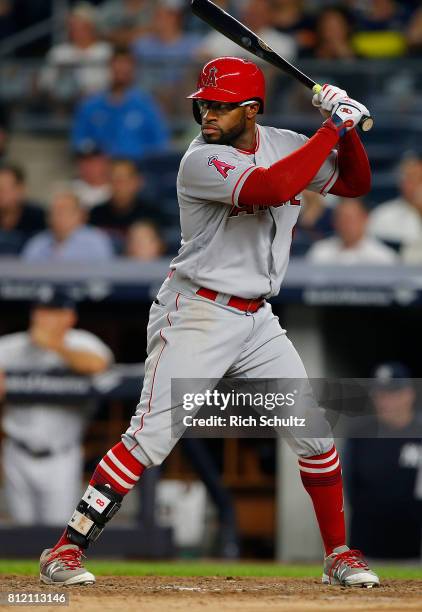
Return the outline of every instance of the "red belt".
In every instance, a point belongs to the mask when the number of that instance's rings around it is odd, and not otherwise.
[[[264,303],[264,299],[260,298],[249,300],[241,297],[231,296],[229,300],[226,305],[244,312],[250,312],[255,313]],[[201,287],[196,293],[200,296],[208,299],[212,301],[216,301],[218,294],[216,291]]]

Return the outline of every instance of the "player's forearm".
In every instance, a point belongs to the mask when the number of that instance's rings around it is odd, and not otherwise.
[[[108,365],[107,360],[100,356],[91,352],[89,352],[78,350],[74,350],[64,347],[57,351],[71,369],[79,374],[86,375],[90,375],[99,373],[105,370]]]
[[[338,131],[329,124],[324,124],[308,142],[290,155],[275,163],[267,169],[259,168],[252,172],[243,185],[239,198],[239,205],[247,206],[260,205],[273,206],[290,200],[305,189],[315,176],[337,143],[339,138]]]
[[[339,177],[336,182],[330,190],[330,193],[336,195],[344,197],[359,197],[367,194],[371,188],[371,170],[369,161],[364,147],[356,130],[350,130],[340,141],[338,151],[338,157]]]

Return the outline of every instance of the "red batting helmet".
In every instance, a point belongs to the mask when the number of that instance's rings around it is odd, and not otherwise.
[[[261,69],[251,61],[234,57],[222,57],[210,61],[204,67],[199,77],[196,92],[187,97],[194,100],[193,110],[196,121],[201,124],[201,117],[195,100],[207,100],[219,102],[239,103],[249,100],[256,100],[260,102],[259,114],[264,112],[265,96],[265,78]]]

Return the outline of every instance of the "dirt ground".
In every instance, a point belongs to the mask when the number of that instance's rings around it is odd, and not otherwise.
[[[338,611],[342,612],[369,611],[402,612],[408,610],[422,610],[422,580],[388,580],[379,588],[370,589],[331,587],[323,586],[316,579],[232,578],[210,577],[202,578],[129,577],[98,577],[96,585],[81,587],[69,587],[65,589],[70,598],[70,609],[82,612],[121,612],[132,609],[148,612],[186,611],[191,612],[325,612]],[[36,578],[12,575],[0,577],[1,592],[56,591],[60,589],[40,585]],[[60,607],[42,606],[44,612],[60,609]],[[11,610],[9,606],[0,606],[1,610]]]

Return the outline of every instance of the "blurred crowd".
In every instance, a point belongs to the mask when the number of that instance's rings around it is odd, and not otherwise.
[[[361,0],[229,0],[215,0],[215,3],[239,18],[255,31],[268,35],[268,41],[293,56],[336,57],[396,57],[408,54],[420,54],[422,49],[422,15],[419,0],[372,0],[368,2]],[[52,63],[91,60],[105,63],[110,55],[110,44],[130,45],[139,59],[143,61],[165,57],[173,61],[196,55],[213,54],[215,50],[235,49],[230,43],[211,34],[190,12],[190,3],[184,0],[94,0],[81,3],[77,0],[70,0],[66,3],[72,10],[69,22],[69,43],[51,48],[49,59]],[[0,0],[0,41],[55,14],[53,0]],[[40,50],[40,46],[24,49],[23,53],[32,55]],[[98,71],[94,83],[87,82],[89,86],[101,85],[102,76]],[[46,40],[43,45],[51,44],[51,40]],[[224,46],[218,46],[218,39]]]
[[[134,57],[134,72],[145,89],[152,93],[166,114],[176,115],[179,109],[176,95],[184,84],[193,82],[192,66],[212,57],[226,55],[249,56],[235,44],[192,15],[188,0],[104,0],[100,2],[69,2],[67,15],[54,13],[57,23],[61,22],[61,30],[57,30],[54,39],[47,39],[41,47],[39,41],[19,48],[17,52],[32,59],[38,55],[44,62],[41,78],[33,86],[45,95],[45,100],[74,104],[81,97],[103,91],[113,81],[113,68],[110,62],[114,46],[125,47]],[[243,22],[286,59],[307,58],[348,61],[357,58],[381,58],[420,57],[422,50],[422,9],[417,0],[396,1],[392,0],[344,0],[335,4],[322,0],[216,0],[218,4]],[[53,10],[53,1],[0,0],[0,43],[18,29],[32,24]]]
[[[80,261],[104,261],[121,255],[142,261],[150,261],[165,255],[166,248],[160,223],[160,211],[143,196],[143,180],[136,164],[130,160],[111,160],[97,150],[78,158],[78,163],[82,171],[73,183],[58,185],[47,205],[43,206],[28,199],[25,186],[25,174],[20,166],[5,163],[0,168],[0,255],[5,256],[18,256],[29,262]],[[99,182],[88,183],[91,173]]]
[[[21,166],[4,160],[0,167],[0,257],[20,257],[28,262],[79,261],[103,261],[118,257],[126,257],[146,262],[174,253],[180,240],[180,232],[176,218],[173,227],[163,211],[160,201],[151,197],[145,176],[135,160],[128,158],[114,158],[97,147],[78,150],[75,154],[75,178],[67,183],[57,185],[46,203],[34,202],[27,192],[25,171]],[[304,192],[302,215],[296,230],[292,248],[293,254],[304,255],[311,264],[363,264],[386,265],[401,262],[418,265],[422,260],[422,158],[413,155],[402,160],[397,171],[398,196],[370,210],[362,199],[344,199],[329,197],[327,202],[318,193]]]
[[[180,112],[190,112],[184,96],[193,86],[199,64],[217,55],[248,55],[244,51],[193,16],[186,0],[99,0],[90,2],[63,2],[69,9],[62,20],[63,36],[21,47],[17,54],[32,58],[38,54],[43,64],[39,79],[34,86],[50,113],[70,112],[72,118],[69,139],[72,160],[70,172],[74,175],[67,184],[46,187],[49,202],[34,202],[28,191],[24,159],[17,165],[8,153],[11,105],[0,106],[0,256],[19,256],[28,261],[102,259],[123,256],[146,261],[176,252],[180,245],[175,181],[180,155],[174,155],[174,130]],[[422,54],[422,8],[417,0],[398,2],[391,0],[345,0],[336,4],[322,0],[217,0],[218,4],[238,17],[285,57],[348,61],[357,58],[397,58]],[[396,197],[373,207],[374,201],[350,201],[306,192],[291,254],[306,255],[310,263],[419,263],[422,259],[422,160],[416,151],[397,163]],[[0,45],[12,35],[46,18],[56,16],[57,5],[50,1],[0,0]],[[271,88],[272,71],[266,73]]]

